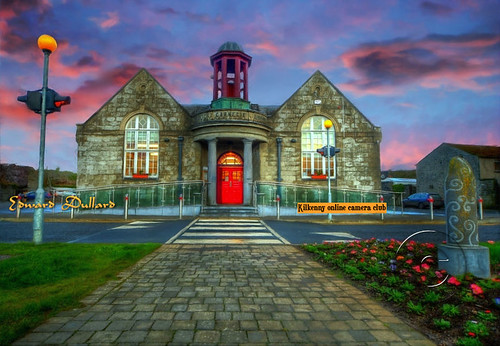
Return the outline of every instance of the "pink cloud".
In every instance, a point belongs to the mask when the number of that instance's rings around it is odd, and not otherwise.
[[[106,12],[106,18],[91,18],[91,20],[95,22],[97,24],[103,29],[108,29],[115,26],[120,22],[118,14],[118,12],[114,11],[116,12]]]
[[[485,90],[490,86],[478,82],[478,78],[496,76],[500,75],[500,68],[495,57],[498,53],[498,45],[500,41],[500,35],[486,34],[469,34],[465,35],[430,35],[420,40],[413,40],[401,39],[388,42],[365,44],[350,50],[341,55],[341,59],[345,67],[349,68],[357,78],[344,84],[344,88],[357,94],[389,94],[397,91],[401,85],[416,84],[426,88],[446,87],[452,89]]]
[[[260,42],[252,44],[247,44],[247,45],[251,51],[255,54],[267,54],[271,55],[275,57],[280,57],[280,49],[277,45],[270,41],[263,41],[265,42]]]
[[[484,117],[481,122],[474,121],[474,117],[466,116],[472,109],[466,109],[463,114],[459,114],[455,117],[447,121],[439,119],[434,122],[425,123],[409,119],[405,125],[392,123],[382,125],[383,135],[383,139],[381,143],[381,163],[382,169],[397,168],[414,169],[416,164],[438,146],[444,142],[463,144],[486,145],[499,145],[500,141],[500,134],[497,129],[500,128],[500,119],[493,114]]]

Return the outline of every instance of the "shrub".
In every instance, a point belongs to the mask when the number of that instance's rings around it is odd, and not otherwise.
[[[444,316],[452,317],[460,315],[460,310],[458,306],[450,304],[444,304],[442,307],[442,311]]]
[[[400,285],[402,281],[399,277],[392,275],[391,276],[387,276],[385,280],[389,286],[396,286]]]
[[[479,311],[478,313],[478,317],[482,320],[490,322],[497,320],[497,317],[492,313],[489,310],[485,312]]]
[[[392,288],[388,290],[387,297],[389,301],[393,301],[398,304],[403,302],[406,298],[406,294],[398,290]]]
[[[406,281],[401,285],[401,289],[404,291],[410,292],[414,290],[415,288],[415,286],[407,281]]]
[[[442,319],[433,319],[433,324],[438,328],[443,330],[451,328],[451,324],[449,321]]]
[[[488,328],[483,323],[474,321],[468,321],[465,323],[464,330],[465,334],[472,333],[479,337],[489,335]]]
[[[441,295],[437,293],[434,291],[428,291],[424,293],[423,301],[427,303],[434,303],[438,302],[441,298]]]
[[[425,308],[419,303],[415,304],[411,301],[410,300],[407,304],[407,306],[410,312],[420,315],[423,315],[425,312]]]
[[[466,337],[462,338],[458,338],[456,344],[458,346],[481,346],[483,345],[478,339],[469,337]]]

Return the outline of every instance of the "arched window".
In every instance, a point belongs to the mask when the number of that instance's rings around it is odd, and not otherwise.
[[[327,175],[327,158],[320,155],[316,150],[321,148],[327,145],[327,131],[324,126],[324,122],[328,118],[321,116],[312,116],[306,120],[302,126],[301,131],[302,173],[302,178],[321,178]],[[335,146],[335,131],[333,126],[329,131],[329,138],[330,146]],[[333,156],[330,160],[330,171],[331,177],[335,177],[335,160]]]
[[[124,177],[132,177],[135,175],[139,175],[151,177],[158,177],[159,132],[159,127],[158,123],[152,116],[145,114],[138,114],[130,119],[126,125],[125,134],[125,147],[124,170]]]

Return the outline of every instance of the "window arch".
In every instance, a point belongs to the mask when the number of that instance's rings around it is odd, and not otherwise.
[[[327,145],[327,131],[324,125],[324,123],[327,118],[323,116],[312,116],[303,123],[301,130],[301,151],[302,155],[301,166],[302,178],[308,179],[320,176],[327,175],[327,158],[320,155],[316,150]],[[333,126],[329,131],[329,141],[330,146],[335,146],[335,131]],[[334,157],[330,159],[330,171],[331,177],[335,177],[335,161]]]
[[[146,114],[138,114],[130,119],[127,123],[125,129],[125,142],[124,173],[124,177],[132,177],[138,174],[150,177],[158,177],[159,134],[159,125],[155,118]]]

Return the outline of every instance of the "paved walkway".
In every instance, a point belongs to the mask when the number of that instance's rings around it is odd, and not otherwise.
[[[120,280],[108,283],[83,300],[85,308],[63,312],[15,343],[19,345],[60,344],[170,344],[174,345],[247,344],[279,344],[372,345],[434,345],[426,337],[407,325],[365,294],[333,275],[325,268],[291,245],[175,245],[165,245],[122,274]]]

